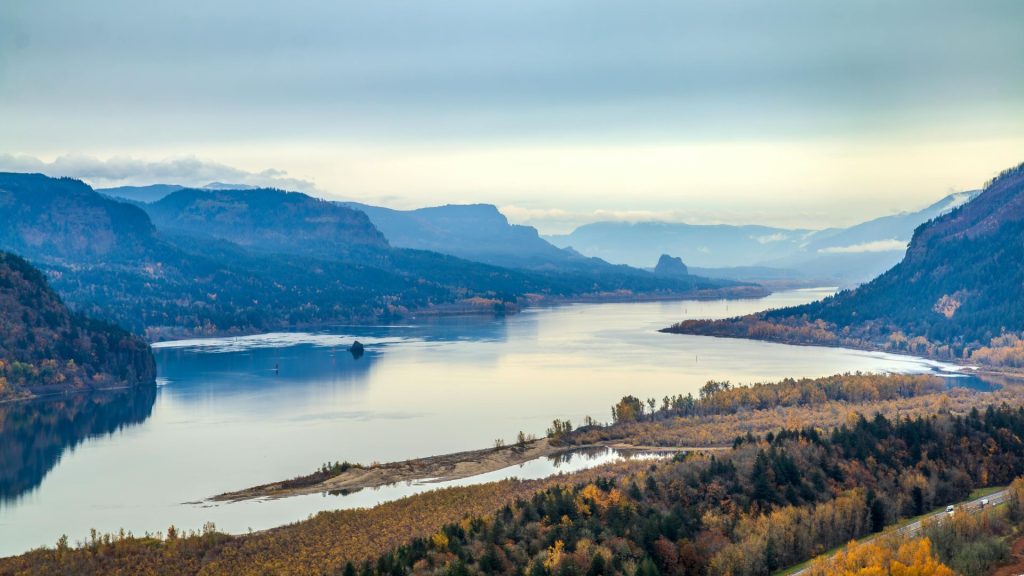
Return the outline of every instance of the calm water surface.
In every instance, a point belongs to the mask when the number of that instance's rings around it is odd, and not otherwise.
[[[657,333],[657,329],[684,318],[719,318],[812,301],[831,292],[825,289],[782,292],[760,300],[579,305],[530,310],[507,318],[454,318],[411,321],[408,326],[348,327],[321,334],[282,334],[166,343],[156,348],[160,385],[156,391],[21,405],[0,409],[0,555],[19,553],[37,545],[52,545],[62,533],[74,541],[84,539],[90,528],[155,532],[169,527],[197,528],[209,520],[230,533],[265,528],[299,520],[320,510],[369,505],[439,485],[399,485],[342,496],[307,496],[280,500],[211,505],[202,500],[215,494],[310,472],[326,460],[387,461],[489,446],[497,437],[511,442],[518,431],[542,435],[553,418],[610,420],[610,405],[627,393],[644,398],[696,391],[708,379],[726,379],[738,383],[855,371],[925,372],[950,368],[931,361],[876,353]],[[446,485],[516,476],[526,478],[579,469],[620,457],[610,450],[560,463],[545,460]],[[356,337],[367,346],[358,360],[345,350]]]

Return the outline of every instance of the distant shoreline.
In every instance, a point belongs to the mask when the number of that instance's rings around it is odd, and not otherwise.
[[[500,311],[489,305],[480,305],[467,302],[440,304],[435,306],[411,310],[386,320],[372,319],[344,322],[346,326],[370,326],[379,325],[383,322],[405,321],[417,317],[453,317],[464,316],[475,317],[513,315],[525,309],[553,307],[575,304],[633,303],[696,300],[700,301],[759,299],[772,295],[772,291],[761,286],[740,286],[723,289],[696,290],[683,293],[659,294],[638,294],[608,293],[567,297],[540,297],[532,300],[525,298],[517,302],[508,302]],[[151,327],[146,330],[146,337],[149,344],[184,339],[235,337],[249,336],[272,332],[286,332],[330,329],[337,326],[343,322],[298,323],[290,326],[268,327],[255,330],[215,330],[199,334],[174,327]]]
[[[49,390],[55,386],[47,386],[45,391],[37,391],[40,389],[28,389],[30,395],[4,399],[0,400],[0,407],[10,404],[38,401],[44,401],[57,399],[63,397],[76,396],[84,394],[110,392],[124,390],[129,390],[146,387],[156,387],[156,380],[149,382],[143,382],[132,384],[128,384],[120,383],[107,386],[101,386],[67,390]]]

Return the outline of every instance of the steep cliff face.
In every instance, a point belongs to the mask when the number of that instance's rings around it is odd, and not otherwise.
[[[43,275],[24,260],[9,253],[0,252],[0,400],[27,397],[42,393],[63,392],[96,388],[129,386],[155,381],[155,363],[149,346],[141,340],[114,326],[84,318],[71,313],[48,285]]]
[[[399,210],[349,202],[346,205],[365,212],[395,247],[434,251],[458,257],[504,267],[531,269],[593,269],[608,268],[607,263],[558,248],[542,239],[534,227],[510,224],[507,218],[492,204],[447,205],[409,210]]]
[[[687,276],[690,272],[680,257],[673,257],[667,254],[662,254],[659,259],[654,271],[656,274],[668,276]]]

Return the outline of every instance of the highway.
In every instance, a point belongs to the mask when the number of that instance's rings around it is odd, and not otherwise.
[[[985,509],[1001,505],[1007,500],[1009,493],[1008,488],[983,497],[956,505],[954,514],[965,513],[975,514]],[[948,518],[949,514],[944,510],[927,515],[916,521],[892,531],[884,531],[860,541],[867,542],[879,537],[883,537],[896,534],[912,538],[918,536],[926,521],[937,518],[941,522]],[[811,564],[789,574],[789,576],[798,576],[808,571]],[[987,506],[981,505],[984,500],[988,501]]]

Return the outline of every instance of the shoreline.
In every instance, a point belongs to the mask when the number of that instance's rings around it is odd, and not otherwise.
[[[119,383],[115,385],[105,386],[89,387],[80,389],[64,390],[57,390],[45,392],[28,391],[29,395],[15,398],[0,399],[0,406],[18,403],[30,403],[36,401],[47,401],[56,399],[62,397],[66,397],[84,395],[88,394],[129,390],[148,387],[157,387],[157,380],[132,384]]]
[[[212,502],[237,502],[256,499],[276,499],[320,493],[349,493],[368,488],[375,488],[405,482],[438,483],[468,478],[523,464],[534,460],[593,449],[610,449],[625,452],[661,453],[670,454],[686,452],[727,450],[728,446],[693,447],[689,446],[638,446],[617,442],[570,446],[553,444],[548,438],[528,442],[524,448],[516,445],[444,454],[368,466],[351,465],[346,470],[324,478],[318,473],[218,494],[205,500]]]
[[[703,289],[680,293],[642,293],[638,294],[608,293],[581,295],[573,297],[561,297],[547,296],[532,300],[526,297],[518,301],[505,303],[508,307],[499,312],[491,306],[460,303],[447,303],[425,308],[411,309],[387,319],[368,318],[363,321],[301,323],[288,326],[268,327],[257,330],[218,330],[199,334],[180,331],[172,326],[145,328],[145,336],[148,344],[190,339],[237,337],[250,336],[274,332],[323,331],[339,326],[374,326],[407,320],[419,316],[433,318],[467,316],[465,317],[504,316],[513,315],[528,309],[557,307],[575,304],[602,304],[685,301],[689,300],[702,301],[761,299],[774,294],[774,290],[758,286],[740,286],[717,289]]]
[[[1012,368],[987,366],[983,364],[971,363],[963,358],[942,358],[926,355],[917,355],[902,351],[888,350],[876,345],[861,343],[790,341],[768,338],[755,338],[748,336],[721,334],[714,334],[677,330],[672,325],[658,330],[659,333],[675,335],[695,336],[739,340],[746,340],[793,346],[834,348],[876,353],[891,354],[897,356],[935,362],[957,366],[963,369],[973,370],[972,374],[979,375],[999,376],[1015,378],[1024,378],[1024,369],[1016,370]]]

